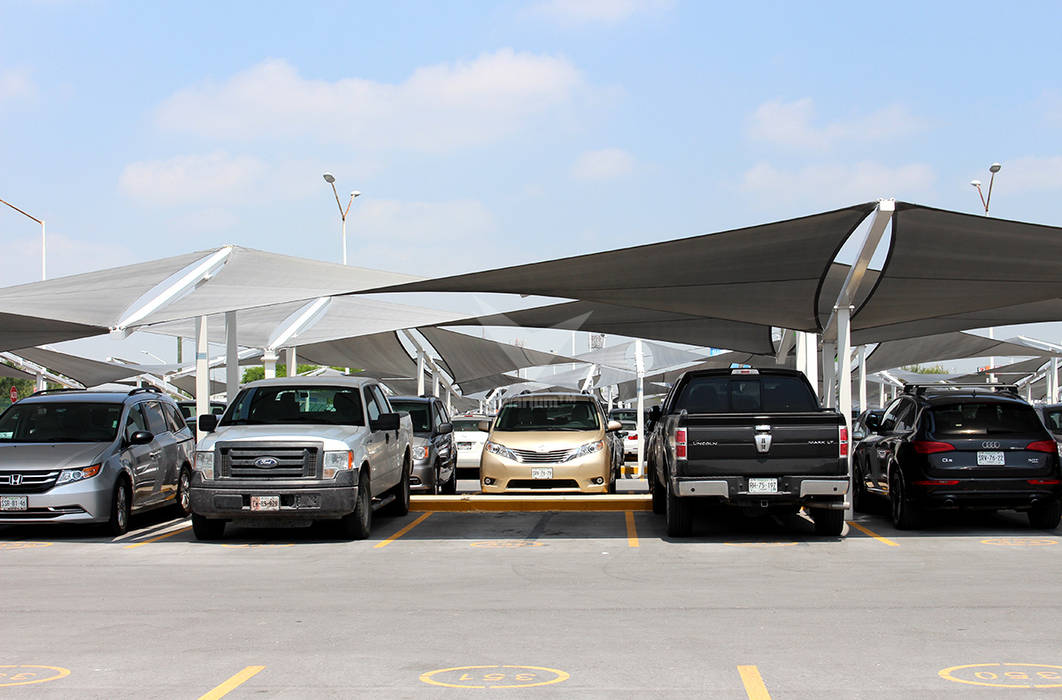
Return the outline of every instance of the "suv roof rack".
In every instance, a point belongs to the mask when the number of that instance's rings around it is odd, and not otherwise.
[[[139,393],[154,393],[158,394],[161,393],[157,388],[153,387],[138,387],[133,389],[128,392],[128,396],[132,396]]]
[[[37,396],[44,395],[52,393],[58,393],[82,391],[86,391],[86,389],[80,388],[58,388],[54,389],[44,389],[33,392],[30,396]]]
[[[1013,384],[962,383],[957,383],[943,384],[936,383],[932,384],[906,384],[903,391],[908,394],[923,395],[930,390],[990,390],[996,393],[1007,393],[1018,395],[1018,387]]]

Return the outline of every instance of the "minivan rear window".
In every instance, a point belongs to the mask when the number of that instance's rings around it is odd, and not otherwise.
[[[1022,435],[1039,436],[1046,432],[1034,409],[1028,405],[1005,402],[996,402],[970,400],[933,406],[928,410],[929,421],[927,428],[934,437],[973,437],[989,435]]]
[[[812,411],[819,411],[819,403],[803,380],[798,376],[761,374],[757,375],[734,375],[693,377],[684,386],[675,406],[676,411],[684,409],[689,413],[778,413]]]

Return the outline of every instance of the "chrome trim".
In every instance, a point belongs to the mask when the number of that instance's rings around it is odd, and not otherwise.
[[[678,483],[678,496],[715,496],[729,498],[729,489],[727,481],[723,480],[680,480]]]
[[[845,495],[848,491],[849,483],[847,479],[807,479],[801,482],[800,489],[800,496]]]

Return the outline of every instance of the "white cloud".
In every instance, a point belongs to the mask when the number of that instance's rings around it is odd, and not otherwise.
[[[863,201],[872,201],[882,197],[902,197],[912,201],[929,198],[936,178],[933,168],[924,164],[911,164],[893,167],[866,161],[852,164],[815,164],[791,171],[781,170],[768,163],[758,164],[744,173],[740,188],[749,193],[786,202],[805,201],[809,210],[821,205],[846,205]]]
[[[27,70],[15,68],[0,71],[0,107],[6,106],[5,104],[31,100],[37,96],[37,87],[30,77]]]
[[[60,232],[49,230],[47,234],[47,275],[49,279],[58,277],[128,264],[138,261],[132,250],[122,245],[98,240],[83,240],[73,239]],[[41,241],[38,230],[36,235],[23,236],[10,241],[6,249],[5,259],[19,263],[0,266],[0,287],[40,280]]]
[[[672,9],[675,4],[674,0],[543,0],[530,7],[530,13],[545,17],[564,25],[579,25],[595,23],[613,24],[626,20],[639,13]]]
[[[924,121],[909,112],[905,107],[898,105],[889,106],[872,113],[847,119],[840,119],[824,124],[814,124],[815,108],[811,97],[789,102],[774,100],[761,104],[752,115],[749,121],[748,133],[752,139],[795,150],[814,150],[829,149],[847,143],[869,143],[885,141],[905,136],[919,131],[925,127]]]
[[[166,130],[216,138],[248,141],[303,136],[322,143],[342,143],[364,148],[394,147],[425,151],[444,151],[465,145],[488,143],[518,130],[552,108],[567,102],[583,83],[580,74],[567,59],[503,49],[468,61],[420,67],[401,83],[385,83],[354,77],[331,81],[304,78],[285,60],[267,60],[220,83],[212,82],[179,91],[163,102],[156,114],[157,123]]]
[[[571,176],[577,179],[594,181],[607,180],[625,176],[633,172],[635,163],[633,157],[624,150],[617,148],[607,148],[598,150],[587,151],[579,155],[571,169]]]
[[[1062,156],[1026,156],[1003,162],[1003,168],[995,184],[995,189],[1004,189],[1009,192],[1042,192],[1058,190],[1062,190]]]
[[[134,162],[126,166],[120,176],[119,187],[127,196],[145,203],[159,205],[172,205],[229,198],[249,191],[265,170],[265,165],[256,158],[241,156],[232,156],[222,151],[209,154],[183,155],[164,160]]]

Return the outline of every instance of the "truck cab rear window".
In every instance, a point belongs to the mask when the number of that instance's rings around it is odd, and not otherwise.
[[[678,411],[685,409],[689,413],[777,413],[815,411],[819,410],[818,401],[799,376],[761,374],[753,376],[716,376],[691,378],[682,390],[673,410]]]
[[[933,406],[929,412],[929,432],[936,437],[954,437],[1015,434],[1038,436],[1044,433],[1044,427],[1033,408],[1027,405],[1001,402],[989,402],[972,400]]]

